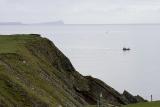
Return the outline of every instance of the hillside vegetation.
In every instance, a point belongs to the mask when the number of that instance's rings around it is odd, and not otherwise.
[[[160,101],[157,101],[153,102],[148,102],[135,104],[132,104],[124,106],[122,107],[160,107]]]
[[[49,40],[45,38],[40,37],[40,35],[34,34],[29,34],[23,35],[0,35],[0,107],[83,107],[89,105],[96,105],[100,93],[102,93],[104,102],[115,105],[122,105],[132,103],[129,99],[133,97],[134,101],[139,102],[139,100],[135,97],[121,94],[111,87],[106,84],[100,80],[89,76],[83,76],[76,71],[67,57]]]

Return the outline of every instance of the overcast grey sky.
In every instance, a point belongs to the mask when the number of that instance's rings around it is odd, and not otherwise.
[[[12,21],[27,22],[27,23],[34,22],[40,22],[51,21],[62,20],[66,23],[75,24],[104,24],[111,23],[109,24],[116,23],[160,23],[160,0],[0,0],[0,22]]]

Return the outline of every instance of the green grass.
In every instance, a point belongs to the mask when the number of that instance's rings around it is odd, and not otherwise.
[[[79,105],[79,103],[71,96],[67,93],[66,92],[61,85],[64,85],[59,77],[63,76],[64,74],[53,67],[47,57],[46,52],[47,51],[43,49],[48,49],[48,47],[50,47],[54,49],[54,47],[51,47],[48,40],[44,38],[42,38],[37,35],[0,35],[0,107],[14,107],[12,106],[28,107],[26,106],[32,107],[36,104],[40,104],[44,107],[45,104],[50,106],[51,107],[56,107],[61,104],[62,105],[67,102],[71,103],[68,105]]]
[[[4,53],[15,52],[19,50],[22,43],[23,45],[26,41],[38,39],[38,37],[36,36],[29,35],[31,36],[25,35],[0,35],[0,53]]]
[[[132,104],[124,106],[122,107],[160,107],[160,101],[156,101],[152,102],[148,102],[144,103]]]

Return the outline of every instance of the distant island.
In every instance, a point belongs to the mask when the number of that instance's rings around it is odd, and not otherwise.
[[[19,22],[0,22],[0,25],[25,25],[23,23]]]
[[[64,25],[64,22],[60,20],[59,21],[47,22],[33,23],[28,24],[28,23],[14,22],[0,22],[0,25]]]
[[[64,25],[64,22],[60,20],[61,21],[50,22],[46,22],[36,23],[30,24],[33,25]]]

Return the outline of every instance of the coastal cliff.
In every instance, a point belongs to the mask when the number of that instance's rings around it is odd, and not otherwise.
[[[39,34],[21,34],[19,35],[1,35],[0,38],[0,107],[83,107],[89,105],[96,105],[100,94],[102,93],[103,101],[109,104],[116,105],[123,105],[133,103],[144,102],[145,100],[139,96],[132,98],[133,96],[125,92],[121,94],[117,91],[102,81],[98,79],[94,78],[90,76],[84,76],[79,73],[73,66],[70,61],[51,41],[46,38],[42,38]]]

